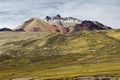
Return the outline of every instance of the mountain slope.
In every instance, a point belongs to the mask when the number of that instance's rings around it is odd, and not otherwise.
[[[120,40],[119,35],[120,37],[120,31],[116,30],[104,30],[102,31],[84,31],[77,33],[73,35],[58,34],[40,33],[42,32],[34,33],[28,33],[24,32],[20,33],[13,33],[9,34],[5,33],[0,33],[0,37],[4,40],[0,40],[2,43],[0,48],[1,52],[0,63],[0,78],[3,79],[7,79],[34,76],[39,78],[35,80],[48,79],[64,79],[62,78],[68,79],[77,77],[82,76],[89,76],[104,75],[108,75],[112,78],[111,76],[115,77],[120,75],[120,48],[119,50],[120,44]],[[9,36],[15,38],[15,39],[12,40],[8,42],[8,37],[6,37]],[[8,35],[6,36],[1,36],[2,34],[6,34]],[[18,35],[21,35],[22,33],[22,38]],[[15,37],[16,34],[17,36],[19,38],[16,38]]]
[[[51,32],[52,33],[57,32],[66,33],[67,31],[67,29],[63,27],[49,24],[50,23],[45,22],[45,21],[38,18],[32,18],[30,19],[25,22],[20,26],[15,29],[15,31],[23,31],[21,30],[28,32]]]
[[[26,31],[44,31],[49,32],[51,30],[49,30],[51,26],[52,25],[48,24],[41,20],[37,18],[32,18],[30,19],[17,28],[18,30],[20,28]]]

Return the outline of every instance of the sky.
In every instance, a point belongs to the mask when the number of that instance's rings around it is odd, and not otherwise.
[[[11,28],[11,29],[16,27],[20,25],[25,21],[30,18],[35,17],[37,17],[43,19],[47,16],[54,16],[58,14],[59,14],[64,17],[73,17],[77,18],[81,20],[87,20],[98,21],[104,24],[105,25],[109,26],[113,28],[120,28],[120,0],[0,0],[0,28],[6,27]]]

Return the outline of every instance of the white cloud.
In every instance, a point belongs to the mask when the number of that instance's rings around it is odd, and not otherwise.
[[[65,17],[66,16],[71,16],[84,20],[96,20],[101,22],[109,26],[111,26],[115,28],[120,28],[120,22],[119,24],[120,14],[120,4],[119,6],[120,0],[73,0],[75,1],[71,0],[0,0],[0,28],[4,27],[8,27],[13,28],[19,25],[27,19],[32,17],[36,17],[43,18],[48,15],[50,16],[58,14],[60,14]]]

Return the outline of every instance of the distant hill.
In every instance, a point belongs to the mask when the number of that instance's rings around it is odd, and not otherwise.
[[[4,28],[0,29],[0,31],[14,31],[11,29],[7,28]]]

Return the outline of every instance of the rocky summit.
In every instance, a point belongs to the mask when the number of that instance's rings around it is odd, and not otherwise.
[[[80,24],[82,21],[76,18],[70,17],[62,17],[59,15],[55,15],[57,16],[49,17],[51,16],[46,16],[45,20],[49,23],[53,25],[56,25],[66,27],[75,26],[76,24]]]

